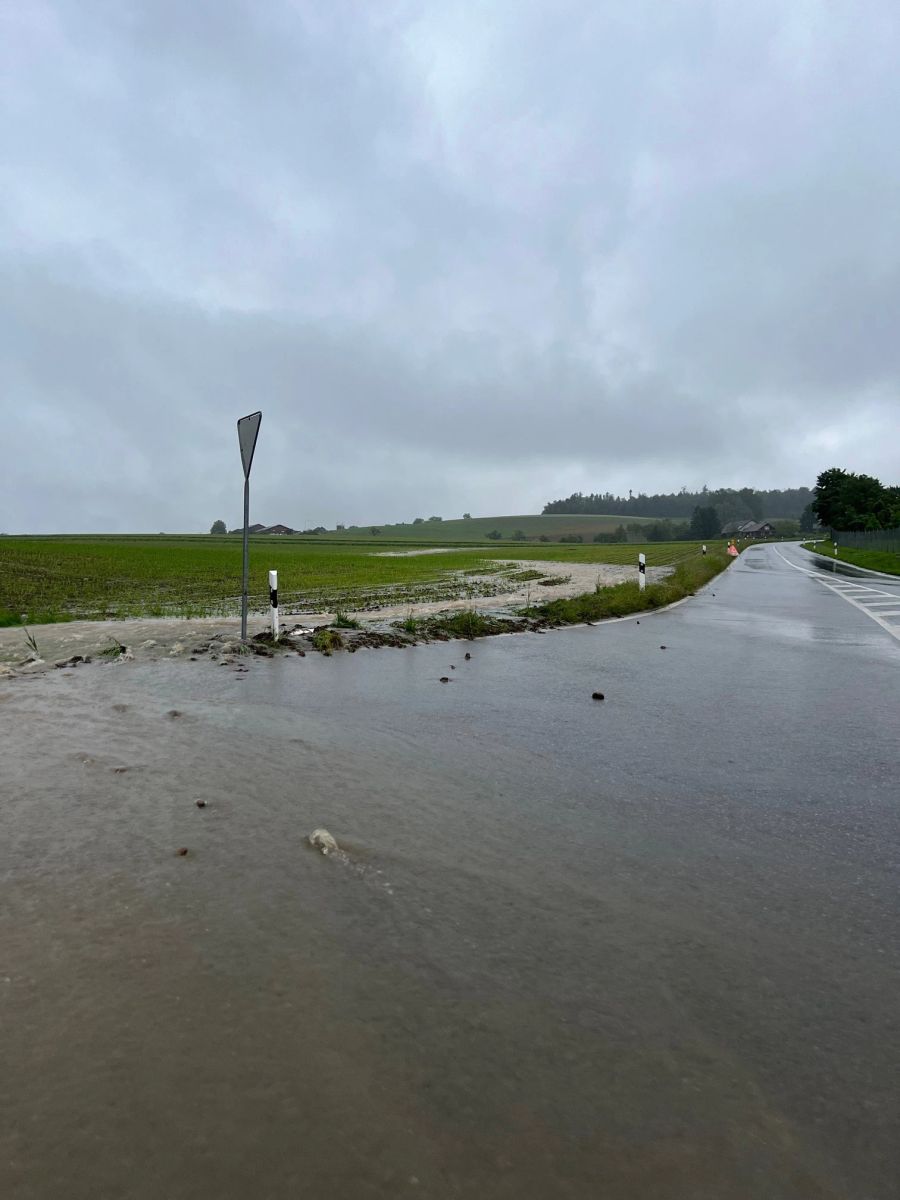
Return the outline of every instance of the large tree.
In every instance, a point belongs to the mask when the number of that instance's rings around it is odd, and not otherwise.
[[[223,520],[216,520],[211,527],[210,534],[223,534],[227,533],[227,529]]]
[[[830,527],[836,525],[842,512],[841,492],[848,474],[844,469],[835,467],[820,473],[817,479],[811,506],[822,525]]]
[[[889,528],[900,524],[900,487],[886,487],[876,478],[834,467],[823,472],[818,476],[811,506],[823,526],[838,530],[857,530]]]
[[[715,507],[709,506],[696,506],[693,511],[690,524],[690,534],[694,539],[712,538],[718,536],[721,529],[721,525],[718,513]]]

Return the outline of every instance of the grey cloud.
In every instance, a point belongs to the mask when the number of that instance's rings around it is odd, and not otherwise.
[[[474,4],[77,4],[32,4],[6,17],[3,98],[7,111],[1,209],[3,428],[16,453],[0,489],[0,528],[203,528],[218,514],[236,521],[234,418],[258,406],[266,412],[255,493],[264,517],[306,523],[401,519],[420,511],[526,511],[571,488],[660,489],[688,484],[805,484],[832,461],[894,477],[900,374],[895,328],[900,292],[900,170],[894,149],[900,91],[894,70],[900,25],[892,3],[813,5],[708,5]]]

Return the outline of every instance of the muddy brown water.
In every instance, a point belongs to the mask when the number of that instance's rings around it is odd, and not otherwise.
[[[682,610],[617,626],[338,656],[256,660],[245,673],[201,660],[101,665],[0,682],[0,876],[2,891],[0,1194],[22,1200],[121,1198],[396,1197],[887,1198],[892,1176],[887,1121],[896,1056],[888,1041],[896,954],[878,958],[878,938],[847,933],[882,884],[849,854],[822,868],[794,829],[798,799],[779,779],[745,777],[723,759],[697,769],[696,736],[728,691],[709,639]],[[345,853],[328,859],[305,847],[305,835],[320,825],[333,833]],[[639,774],[649,726],[661,733],[650,771]],[[683,653],[690,634],[708,653],[685,674]],[[753,719],[764,736],[777,736],[754,700]],[[825,809],[838,792],[822,782]]]

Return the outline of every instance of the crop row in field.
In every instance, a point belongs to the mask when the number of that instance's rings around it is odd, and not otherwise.
[[[238,611],[241,573],[240,541],[212,538],[105,538],[0,538],[0,622],[11,623],[25,615],[30,622],[78,616],[96,618],[130,616],[227,614]],[[631,545],[519,545],[451,549],[444,553],[383,556],[366,545],[268,540],[253,540],[250,550],[251,607],[259,611],[267,606],[267,570],[278,569],[281,603],[302,611],[344,608],[370,608],[386,602],[395,604],[497,594],[505,589],[500,574],[512,571],[499,560],[514,558],[563,566],[566,562],[635,563],[642,548],[650,565],[666,565],[697,552],[697,543],[656,543],[642,547]]]

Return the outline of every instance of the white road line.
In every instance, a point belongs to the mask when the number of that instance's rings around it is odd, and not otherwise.
[[[836,594],[861,611],[878,624],[893,637],[900,641],[900,625],[894,625],[883,619],[884,614],[871,611],[871,603],[868,607],[849,595],[839,587],[830,583],[821,577],[820,573],[808,570],[792,562],[783,555],[777,548],[773,546],[774,551],[787,565],[816,580],[829,590]],[[890,594],[883,590],[871,589],[874,595],[886,596]],[[891,603],[896,603],[897,599],[895,595]]]
[[[866,600],[870,597],[884,597],[887,599],[877,602],[882,603],[896,603],[900,593],[870,586],[854,585],[866,593]],[[846,585],[838,583],[830,583],[816,572],[805,572],[827,584],[831,589],[842,593],[849,590]],[[800,571],[805,568],[795,567]],[[875,599],[869,601],[874,603]]]

